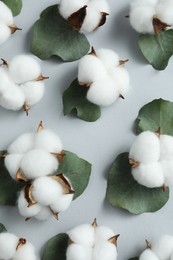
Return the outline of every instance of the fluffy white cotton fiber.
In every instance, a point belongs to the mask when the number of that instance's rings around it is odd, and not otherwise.
[[[13,258],[16,252],[16,248],[18,243],[19,238],[14,235],[10,233],[1,233],[0,236],[0,258],[4,260],[9,260]]]

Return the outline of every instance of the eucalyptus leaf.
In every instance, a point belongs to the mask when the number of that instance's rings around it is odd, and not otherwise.
[[[0,223],[0,233],[5,232],[7,231],[4,225]]]
[[[71,152],[67,151],[64,151],[65,153],[64,161],[60,163],[57,174],[58,173],[63,173],[70,181],[75,192],[74,196],[74,200],[75,199],[83,193],[86,188],[88,184],[91,172],[91,164],[85,160],[80,158],[75,154]]]
[[[67,21],[63,19],[58,10],[58,5],[54,5],[49,7],[42,12],[39,20],[34,24],[33,29],[33,37],[31,49],[31,52],[37,56],[42,59],[47,59],[54,55],[60,57],[64,61],[71,61],[78,60],[88,52],[90,48],[90,45],[85,35],[73,29]]]
[[[116,158],[110,171],[108,176],[107,193],[107,198],[111,205],[115,207],[121,208],[126,210],[133,214],[140,214],[146,212],[155,212],[161,208],[165,205],[169,198],[169,191],[168,187],[164,193],[161,188],[148,188],[137,183],[132,176],[131,171],[131,167],[128,160],[128,153],[122,153]]]
[[[10,8],[13,14],[13,16],[17,16],[21,11],[22,7],[22,0],[0,0],[3,2]]]
[[[63,109],[64,115],[67,115],[71,113],[71,112],[75,112],[78,118],[79,118],[85,121],[92,122],[96,121],[101,115],[101,110],[99,106],[92,103],[87,100],[86,96],[88,89],[88,88],[84,86],[80,86],[76,78],[71,84],[68,89],[64,92],[63,97]]]
[[[68,235],[64,233],[62,233],[50,239],[47,243],[43,253],[42,260],[66,260],[66,252],[68,245]]]
[[[173,102],[168,101],[161,99],[157,99],[147,104],[140,109],[137,119],[137,132],[138,134],[142,132],[147,130],[155,132],[156,131],[160,128],[160,133],[162,134],[173,135]]]
[[[173,54],[173,30],[171,29],[172,30],[162,31],[157,34],[152,35],[150,34],[141,34],[138,41],[139,47],[142,52],[144,56],[153,67],[157,70],[163,70],[167,67],[169,59]]]
[[[139,257],[135,257],[130,259],[128,260],[139,260]]]

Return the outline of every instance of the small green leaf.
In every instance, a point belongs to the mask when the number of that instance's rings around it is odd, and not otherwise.
[[[139,257],[135,257],[130,259],[128,260],[139,260]]]
[[[86,188],[88,184],[91,172],[91,164],[88,162],[80,158],[76,155],[75,154],[68,151],[64,151],[65,153],[64,161],[60,163],[58,170],[58,173],[63,173],[70,181],[72,185],[75,192],[74,196],[74,200],[75,199],[83,193]]]
[[[67,21],[63,19],[59,13],[58,9],[58,5],[54,5],[49,7],[42,12],[39,20],[34,24],[33,29],[33,37],[31,49],[31,52],[37,56],[42,59],[47,59],[54,55],[58,56],[64,61],[72,61],[80,59],[83,56],[89,51],[90,47],[89,43],[85,35],[80,33],[72,28]]]
[[[17,16],[21,11],[22,7],[22,0],[0,0],[3,2],[10,8],[13,14],[13,16]]]
[[[69,88],[64,92],[63,97],[63,101],[64,115],[67,115],[74,111],[76,112],[77,117],[85,121],[92,122],[96,121],[101,115],[101,111],[100,107],[92,103],[87,100],[86,96],[88,89],[88,88],[84,86],[80,86],[76,78],[71,84]]]
[[[42,260],[66,260],[66,252],[68,245],[68,235],[64,233],[62,233],[50,239],[47,243],[43,253]]]
[[[161,99],[157,99],[147,104],[140,109],[137,120],[137,132],[138,134],[142,132],[147,130],[155,132],[156,131],[160,128],[160,133],[162,134],[173,135],[173,102],[168,101]]]
[[[14,206],[16,204],[17,196],[18,191],[22,190],[23,184],[15,182],[11,177],[8,172],[6,168],[5,167],[4,163],[4,159],[0,158],[0,204],[3,205],[10,205]]]
[[[164,70],[168,64],[168,62],[170,58],[173,54],[173,30],[171,29],[172,30],[162,31],[158,34],[153,35],[147,34],[141,34],[138,41],[139,47],[142,52],[144,56],[153,67],[157,70]]]
[[[165,205],[169,198],[169,189],[167,188],[166,192],[163,192],[161,188],[148,188],[137,183],[133,178],[131,172],[131,167],[128,161],[128,153],[123,153],[118,156],[114,162],[110,172],[108,176],[107,193],[107,198],[110,203],[113,207],[123,208],[133,214],[140,214],[146,212],[155,212],[161,208]]]
[[[0,233],[5,232],[7,231],[4,225],[0,223]]]

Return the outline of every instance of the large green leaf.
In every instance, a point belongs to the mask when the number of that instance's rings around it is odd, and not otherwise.
[[[161,188],[148,188],[137,183],[132,176],[131,171],[131,167],[128,160],[128,153],[123,153],[118,156],[114,162],[110,172],[108,176],[107,193],[107,198],[110,203],[113,207],[123,208],[133,214],[140,214],[146,212],[155,212],[161,208],[165,205],[169,198],[169,189],[167,188],[166,192],[163,192]]]
[[[68,235],[64,233],[62,233],[50,239],[47,243],[43,253],[42,260],[66,260],[66,252],[68,245]]]
[[[0,223],[0,233],[5,232],[7,231],[4,225]]]
[[[164,70],[168,64],[168,62],[170,58],[173,54],[173,30],[171,29],[172,30],[162,31],[159,33],[154,35],[148,34],[141,34],[138,41],[139,46],[144,56],[153,67],[157,70]]]
[[[39,20],[34,24],[33,29],[33,37],[31,49],[32,53],[42,59],[47,59],[54,55],[59,57],[65,61],[72,61],[80,59],[83,56],[89,51],[90,46],[88,41],[84,34],[82,34],[72,28],[67,21],[63,19],[59,13],[58,9],[58,5],[54,5],[49,7],[42,12]]]
[[[84,191],[86,188],[88,184],[91,172],[91,164],[88,162],[80,158],[75,154],[68,151],[64,151],[65,153],[64,161],[61,163],[58,169],[58,173],[63,173],[70,181],[72,185],[75,192],[74,197],[74,199],[81,195]]]
[[[173,102],[167,101],[162,99],[158,99],[151,102],[142,107],[139,112],[137,120],[137,133],[148,130],[155,132],[156,131],[160,128],[160,133],[162,134],[173,135]]]
[[[21,11],[22,7],[22,0],[0,0],[3,2],[10,8],[13,14],[13,16],[17,16]]]
[[[69,88],[64,92],[63,97],[63,101],[64,115],[67,115],[74,111],[76,113],[77,117],[81,119],[89,122],[93,122],[97,120],[101,115],[101,111],[100,107],[92,103],[87,100],[86,95],[88,90],[87,87],[83,86],[80,86],[76,78],[71,84]]]
[[[130,259],[128,260],[139,260],[139,257],[135,257]]]

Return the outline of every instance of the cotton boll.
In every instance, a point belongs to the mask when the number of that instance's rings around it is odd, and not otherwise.
[[[15,255],[13,259],[14,260],[36,260],[37,258],[35,252],[35,250],[32,244],[28,242],[26,244],[21,247],[17,250]]]
[[[60,1],[59,10],[60,14],[66,19],[70,17],[71,15],[72,14],[76,12],[80,9],[86,5],[87,5],[88,1],[89,0],[72,0],[74,1],[68,0],[62,0]]]
[[[37,133],[35,140],[35,148],[38,148],[43,149],[49,152],[54,153],[60,153],[62,151],[63,147],[62,142],[58,136],[59,135],[57,135],[51,131],[46,129],[44,129]]]
[[[87,98],[90,102],[100,106],[108,106],[110,105],[118,99],[120,93],[119,92],[114,81],[108,76],[94,82],[90,87],[87,93]]]
[[[16,248],[18,244],[19,238],[14,235],[10,233],[1,233],[0,236],[0,259],[7,260],[9,260],[13,258],[16,252]]]
[[[119,64],[119,57],[117,53],[111,50],[107,49],[98,49],[96,52],[97,57],[101,60],[106,68],[106,69],[110,69],[112,67],[118,66]]]
[[[41,211],[35,216],[36,219],[44,221],[44,220],[48,220],[52,215],[52,213],[49,207],[42,207]]]
[[[156,10],[157,18],[161,21],[169,25],[173,25],[173,2],[171,1],[160,1],[158,5],[156,6]]]
[[[167,235],[165,235],[161,237],[152,247],[152,251],[156,254],[159,259],[160,260],[165,260],[169,259],[169,258],[173,252],[173,236]]]
[[[133,159],[138,162],[146,163],[150,163],[158,161],[160,157],[160,143],[159,139],[155,133],[149,131],[145,131],[143,132],[137,136],[130,149],[129,156],[130,159]]]
[[[18,209],[21,215],[26,218],[30,218],[35,216],[36,215],[41,211],[42,207],[42,206],[38,204],[38,203],[29,207],[28,208],[28,203],[25,198],[24,191],[21,191],[18,199]]]
[[[89,224],[82,224],[84,225],[80,225],[69,231],[67,233],[72,241],[77,244],[83,245],[84,246],[93,247],[95,240],[95,231],[93,226]]]
[[[96,244],[93,250],[93,256],[92,260],[116,260],[117,258],[117,249],[115,245],[109,242],[101,242]]]
[[[62,195],[56,199],[56,203],[55,201],[54,203],[50,205],[50,209],[51,208],[53,212],[57,213],[65,211],[68,209],[73,199],[73,194],[64,194]]]
[[[22,154],[26,153],[32,149],[33,149],[34,145],[34,142],[35,134],[31,133],[25,133],[20,136],[10,145],[8,149],[8,153],[13,154],[19,153]]]
[[[151,249],[146,249],[146,251],[145,249],[141,255],[140,254],[139,260],[160,260]]]
[[[45,87],[43,81],[30,81],[32,82],[28,82],[22,85],[21,84],[21,89],[23,92],[25,96],[25,100],[26,104],[30,105],[31,106],[32,106],[37,103],[41,100],[44,94]]]
[[[110,11],[109,6],[106,0],[93,0],[89,2],[88,5],[90,7],[98,11],[98,12],[102,12],[109,13]]]
[[[160,135],[160,160],[172,160],[173,158],[173,137],[168,135]]]
[[[38,178],[33,182],[32,187],[32,197],[40,204],[44,206],[47,206],[55,202],[63,192],[63,189],[61,185],[55,180],[50,177],[45,176],[43,177]]]
[[[41,69],[39,64],[32,56],[26,55],[18,55],[13,58],[9,64],[9,72],[12,78],[16,84],[23,84],[27,82],[28,81],[36,80],[39,76],[41,73]]]
[[[161,161],[161,164],[163,173],[165,180],[165,185],[168,186],[173,185],[173,161]]]
[[[159,0],[135,0],[131,1],[130,5],[131,9],[136,8],[134,7],[145,6],[149,6],[156,7],[157,3],[158,5]]]
[[[34,149],[26,153],[21,162],[21,169],[24,173],[27,178],[30,179],[37,178],[41,176],[49,175],[56,171],[58,167],[58,162],[56,158],[48,152],[41,149]]]
[[[10,8],[8,8],[8,6],[1,1],[0,2],[0,22],[5,24],[8,25],[12,25],[13,23],[13,16]]]
[[[0,69],[0,94],[2,94],[5,90],[6,89],[8,84],[9,84],[9,78],[8,71],[6,66],[2,66],[1,64]],[[1,32],[1,28],[0,30]]]
[[[137,32],[142,33],[154,33],[153,23],[152,23],[154,15],[155,15],[155,9],[154,7],[146,6],[139,6],[141,7],[137,7],[131,10],[129,20],[130,18],[130,23],[131,25]]]
[[[23,157],[23,155],[21,154],[10,154],[6,156],[4,161],[5,163],[5,165],[11,177],[15,180],[16,180],[16,176],[17,172],[18,171],[20,167],[20,163]]]
[[[114,233],[110,228],[103,226],[99,226],[98,227],[97,226],[95,230],[95,234],[96,244],[97,242],[106,241],[112,237],[116,235]]]
[[[87,12],[87,13],[82,25],[80,29],[80,32],[85,34],[86,33],[93,32],[98,26],[102,17],[102,14],[96,10],[91,7],[91,9],[88,5]]]
[[[66,253],[66,259],[69,260],[92,260],[92,249],[88,247],[84,247],[83,245],[76,244],[72,244],[68,246]]]
[[[1,44],[7,41],[8,39],[11,35],[11,29],[6,25],[1,22],[0,23],[0,33],[1,31],[0,36],[0,44]]]
[[[93,55],[89,54],[91,55],[87,55],[80,59],[78,66],[78,81],[83,83],[84,84],[92,83],[93,82],[102,78],[107,75],[107,73],[105,68],[102,62],[94,55]]]

